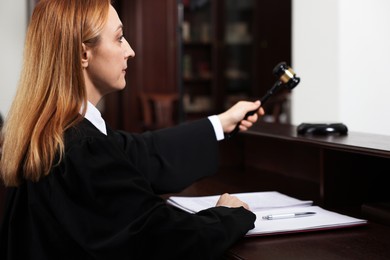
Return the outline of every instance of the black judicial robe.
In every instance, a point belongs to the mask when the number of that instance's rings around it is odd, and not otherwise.
[[[255,215],[243,208],[214,207],[195,214],[186,213],[169,206],[157,195],[166,192],[176,192],[187,186],[197,179],[215,173],[217,165],[217,143],[211,123],[206,119],[180,125],[176,127],[137,135],[108,129],[107,137],[100,132],[85,118],[80,124],[65,133],[65,156],[59,165],[55,166],[49,175],[36,183],[26,182],[17,188],[9,188],[6,209],[0,235],[0,259],[194,259],[218,259],[237,240],[254,227]]]

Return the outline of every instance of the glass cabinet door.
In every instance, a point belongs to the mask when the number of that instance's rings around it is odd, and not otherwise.
[[[182,36],[183,49],[182,62],[183,101],[184,112],[187,118],[194,118],[202,116],[204,114],[209,114],[213,109],[214,103],[212,99],[213,93],[213,57],[212,20],[212,2],[209,0],[183,0],[183,11]]]
[[[182,71],[181,75],[182,83],[182,98],[184,110],[187,119],[204,116],[213,113],[221,113],[240,100],[250,100],[259,99],[274,84],[275,80],[272,70],[276,64],[282,61],[290,63],[291,59],[291,0],[269,0],[265,1],[253,0],[181,0],[183,5],[183,19],[181,30],[182,51],[181,56]],[[271,99],[267,104],[269,108],[268,111],[274,111]]]
[[[247,98],[252,95],[251,90],[252,87],[254,50],[253,39],[254,9],[254,0],[224,0],[224,40],[224,63],[223,61],[224,69],[223,73],[225,93],[225,108],[229,107],[238,100]]]

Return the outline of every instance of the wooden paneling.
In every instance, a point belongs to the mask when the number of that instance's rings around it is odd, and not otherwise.
[[[128,65],[128,70],[126,75],[127,87],[121,92],[111,94],[105,98],[104,111],[104,116],[109,124],[114,128],[137,132],[141,130],[141,114],[139,96],[140,91],[169,93],[178,92],[177,75],[177,5],[176,0],[123,0],[118,2],[116,6],[121,19],[124,25],[124,32],[126,38],[136,54],[134,59],[129,60]]]
[[[292,0],[266,0],[264,1],[255,1],[257,6],[256,10],[255,33],[254,35],[257,46],[253,62],[256,62],[255,70],[254,74],[255,78],[255,83],[258,87],[253,90],[255,96],[262,96],[273,85],[276,80],[276,76],[272,74],[272,70],[278,63],[283,61],[292,66],[291,56],[292,14],[291,10]]]

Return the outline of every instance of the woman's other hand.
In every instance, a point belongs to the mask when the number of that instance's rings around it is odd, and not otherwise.
[[[248,210],[249,210],[249,208],[248,204],[242,201],[236,197],[231,195],[227,193],[223,194],[223,196],[222,194],[217,202],[216,206],[221,206],[237,208],[242,206],[243,207]]]

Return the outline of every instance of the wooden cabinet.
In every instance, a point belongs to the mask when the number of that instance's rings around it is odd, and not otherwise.
[[[260,1],[250,0],[182,0],[183,9],[181,34],[182,44],[181,60],[182,66],[182,79],[183,107],[187,119],[222,112],[237,101],[244,99],[259,99],[273,84],[276,79],[272,74],[273,67],[282,60],[291,64],[291,0],[264,0]]]
[[[260,99],[273,84],[276,79],[272,72],[275,65],[282,61],[291,64],[291,0],[130,0],[119,0],[114,2],[124,26],[125,36],[136,53],[135,59],[128,61],[127,86],[125,90],[106,96],[104,104],[104,115],[111,127],[132,131],[141,131],[142,121],[142,113],[139,96],[141,92],[178,93],[180,97],[177,108],[181,121],[219,113],[240,99]]]
[[[179,7],[181,13],[179,22],[181,25],[181,34],[182,52],[178,54],[181,58],[181,64],[182,68],[181,81],[183,105],[184,114],[186,119],[190,119],[194,117],[203,116],[208,114],[215,109],[215,103],[213,99],[216,82],[216,63],[215,54],[216,50],[215,31],[213,9],[216,2],[209,1],[183,0]]]

